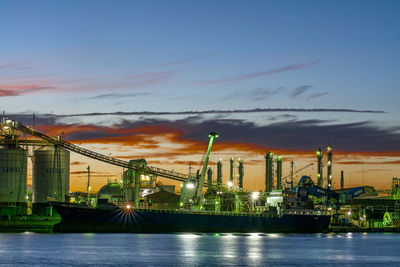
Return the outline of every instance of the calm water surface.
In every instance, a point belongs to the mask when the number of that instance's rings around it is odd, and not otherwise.
[[[223,265],[238,266],[312,266],[331,265],[344,266],[348,265],[371,266],[400,266],[400,234],[382,233],[316,234],[261,234],[238,235],[224,234],[217,235],[209,234],[53,234],[36,234],[32,233],[10,234],[0,234],[0,265],[59,266],[76,266],[87,265],[100,266],[109,265],[162,266],[218,266]]]

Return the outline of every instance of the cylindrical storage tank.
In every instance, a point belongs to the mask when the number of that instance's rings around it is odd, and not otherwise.
[[[0,146],[0,215],[21,215],[26,214],[26,202],[27,180],[27,151],[21,148],[9,148],[4,146]]]
[[[48,215],[49,209],[48,198],[54,201],[65,202],[65,196],[69,191],[70,169],[70,152],[62,148],[53,146],[47,146],[34,151],[33,156],[33,166],[32,189],[33,214]]]

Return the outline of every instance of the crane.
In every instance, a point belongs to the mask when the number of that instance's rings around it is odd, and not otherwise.
[[[202,191],[204,186],[204,182],[207,170],[208,163],[211,149],[214,139],[218,137],[218,133],[212,132],[208,135],[209,137],[209,142],[202,169],[202,170],[197,177],[190,177],[187,182],[182,185],[181,196],[181,202],[183,205],[187,205],[191,206],[193,204],[198,204],[202,195]]]
[[[291,184],[292,187],[294,182],[293,179],[293,175],[308,168],[309,167],[314,165],[314,163],[310,163],[307,165],[293,172],[293,169],[294,163],[292,160],[291,165],[291,170],[290,174],[282,178],[282,180],[284,180],[290,177],[291,179],[290,183],[288,184]],[[286,183],[288,183],[287,180]]]

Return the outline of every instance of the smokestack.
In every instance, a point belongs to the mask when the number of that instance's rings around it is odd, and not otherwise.
[[[317,178],[317,185],[320,187],[324,186],[323,185],[323,174],[322,169],[323,171],[323,165],[322,161],[323,155],[322,150],[323,149],[319,148],[316,153],[318,161]]]
[[[272,152],[268,152],[265,156],[266,162],[266,171],[265,175],[266,179],[266,187],[265,192],[271,192],[272,190],[273,185],[272,182],[273,182],[272,179],[273,173],[272,166],[273,154]]]
[[[277,155],[276,159],[277,167],[276,171],[277,181],[277,190],[282,190],[282,157],[279,155]]]
[[[332,185],[332,150],[331,146],[328,146],[327,149],[328,154],[327,171],[328,187],[329,189]]]
[[[344,172],[342,169],[341,174],[341,189],[344,189]]]
[[[234,161],[233,156],[230,160],[230,176],[229,181],[232,182],[233,185],[233,174],[234,168],[233,164],[234,166]]]
[[[222,184],[222,162],[220,159],[217,164],[217,182],[218,186],[221,186]]]
[[[242,189],[243,189],[243,178],[244,174],[243,167],[243,161],[240,161],[239,164],[238,168],[239,178],[239,188]]]
[[[208,168],[207,173],[208,182],[208,186],[210,187],[212,183],[212,169],[210,168]]]

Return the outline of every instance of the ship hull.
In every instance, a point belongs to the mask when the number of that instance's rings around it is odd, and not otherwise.
[[[256,214],[237,214],[231,215],[210,213],[210,214],[190,212],[168,211],[138,209],[125,210],[117,207],[110,209],[96,209],[85,207],[81,207],[60,203],[52,203],[52,205],[62,217],[61,223],[55,225],[54,232],[83,232],[106,233],[161,233],[184,232],[215,233],[310,233],[323,232],[328,230],[330,221],[330,216],[326,215],[298,215],[290,214],[279,217]]]

